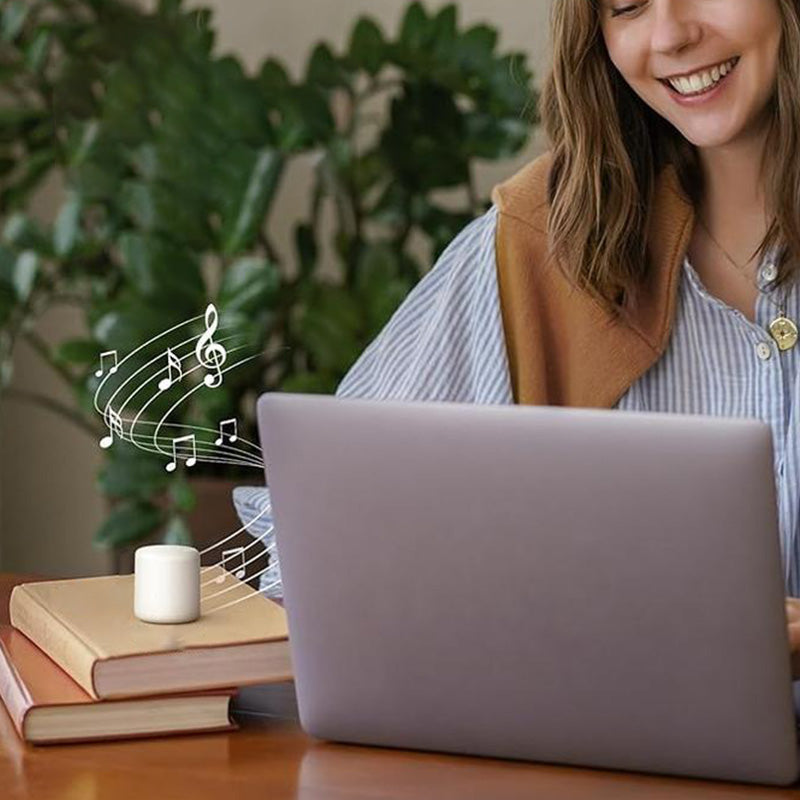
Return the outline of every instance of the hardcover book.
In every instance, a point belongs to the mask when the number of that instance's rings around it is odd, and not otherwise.
[[[134,576],[130,575],[51,581],[17,585],[12,592],[9,611],[12,625],[28,637],[96,700],[184,692],[292,680],[286,613],[282,607],[216,565],[202,570],[201,617],[195,622],[177,625],[150,624],[138,620],[133,613]]]
[[[98,701],[93,699],[47,656],[23,635],[9,626],[0,625],[0,696],[20,737],[28,742],[41,744],[125,738],[205,731],[228,730],[237,727],[229,720],[228,709],[233,690],[124,700]]]

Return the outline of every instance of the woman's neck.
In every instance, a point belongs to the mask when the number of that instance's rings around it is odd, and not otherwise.
[[[704,177],[705,193],[699,210],[708,227],[723,238],[727,232],[731,245],[753,236],[754,229],[762,238],[769,226],[765,196],[765,183],[764,154],[766,135],[755,138],[745,139],[719,147],[700,150],[699,155]],[[742,236],[736,236],[738,230]]]
[[[770,224],[765,203],[764,171],[761,165],[765,143],[751,141],[699,152],[704,177],[705,191],[698,213],[715,240],[711,240],[701,225],[695,225],[688,251],[691,262],[709,292],[740,311],[752,321],[754,317],[757,292],[755,282],[756,261],[752,256],[765,237]],[[742,268],[733,266],[731,259]]]

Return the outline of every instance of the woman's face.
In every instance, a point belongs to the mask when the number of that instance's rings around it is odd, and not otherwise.
[[[765,120],[764,112],[776,84],[778,54],[782,31],[779,0],[599,0],[602,30],[609,56],[621,75],[641,99],[699,148],[719,147],[760,132]]]

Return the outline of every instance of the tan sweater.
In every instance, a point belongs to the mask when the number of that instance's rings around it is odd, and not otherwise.
[[[694,224],[694,209],[681,189],[673,167],[667,168],[658,176],[648,237],[653,270],[630,323],[615,321],[586,293],[576,288],[548,258],[546,227],[548,214],[547,181],[552,155],[545,153],[495,189],[491,197],[499,209],[496,248],[499,290],[514,398],[516,403],[538,405],[559,405],[612,408],[627,389],[659,359],[667,345],[674,316],[681,267]]]

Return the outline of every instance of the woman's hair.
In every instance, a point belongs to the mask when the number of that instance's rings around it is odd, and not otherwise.
[[[647,233],[653,189],[658,172],[669,163],[674,166],[682,189],[697,208],[704,193],[703,177],[696,148],[681,133],[649,107],[627,84],[610,60],[601,31],[599,0],[554,0],[551,19],[552,65],[540,99],[540,113],[551,144],[553,157],[548,190],[550,208],[548,222],[551,252],[582,289],[588,290],[613,315],[622,311],[625,298],[635,304],[637,292],[648,272]],[[769,131],[763,166],[768,209],[774,220],[757,254],[782,244],[777,284],[794,274],[789,260],[800,255],[800,31],[800,0],[778,0],[783,26],[776,90],[769,107]]]

